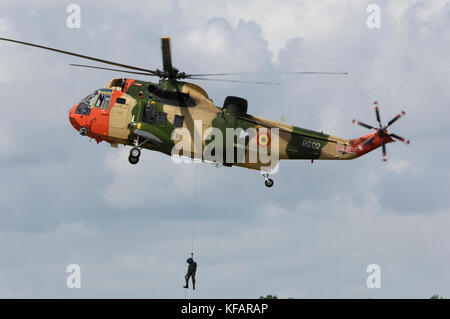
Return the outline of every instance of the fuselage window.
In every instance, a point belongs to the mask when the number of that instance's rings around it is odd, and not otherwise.
[[[116,101],[117,104],[126,104],[126,99],[122,98],[117,98]]]
[[[142,121],[153,125],[157,124],[160,125],[165,125],[167,120],[167,113],[163,112],[156,111],[155,107],[149,102],[145,108],[144,109],[143,114]]]
[[[175,116],[173,126],[177,128],[181,127],[183,126],[184,116],[176,115]]]
[[[149,124],[156,124],[157,118],[157,113],[153,105],[151,105],[150,100],[149,102],[145,108],[144,107],[143,117],[143,121]]]
[[[157,119],[158,124],[160,125],[164,125],[166,123],[167,119],[167,113],[162,112],[158,112]]]

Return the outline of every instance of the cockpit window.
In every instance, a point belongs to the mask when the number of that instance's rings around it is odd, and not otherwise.
[[[100,106],[103,101],[105,95],[104,94],[100,94],[96,102],[95,107],[100,107]]]
[[[110,99],[111,98],[110,95],[104,94],[100,94],[95,104],[95,107],[99,107],[105,110],[107,110],[109,109]]]
[[[75,111],[76,114],[89,115],[91,111],[91,107],[93,106],[101,108],[105,110],[109,110],[111,96],[110,94],[106,94],[100,93],[99,95],[99,90],[100,92],[104,91],[108,92],[112,92],[112,90],[111,90],[100,89],[93,92],[83,99],[79,104]]]
[[[107,110],[109,109],[110,100],[110,96],[109,95],[105,95],[105,96],[102,102],[101,107],[102,109]]]

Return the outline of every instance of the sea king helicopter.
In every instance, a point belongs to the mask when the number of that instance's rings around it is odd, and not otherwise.
[[[406,113],[402,111],[385,125],[381,122],[378,103],[374,102],[375,114],[379,126],[373,126],[354,120],[353,122],[373,132],[355,139],[347,139],[286,124],[284,121],[279,122],[251,115],[247,111],[248,105],[244,98],[232,96],[226,97],[222,107],[216,106],[202,87],[185,80],[202,80],[232,82],[250,82],[260,84],[268,84],[268,82],[246,81],[222,78],[208,78],[212,76],[239,75],[240,73],[186,74],[173,67],[172,63],[169,38],[161,38],[163,69],[154,70],[128,65],[26,42],[1,37],[1,40],[44,49],[123,68],[119,69],[80,64],[70,64],[74,66],[100,70],[117,71],[126,74],[158,77],[160,82],[156,83],[128,78],[115,78],[109,81],[104,88],[95,90],[71,109],[69,115],[70,124],[83,136],[87,136],[99,142],[104,141],[115,147],[120,144],[132,146],[128,160],[132,164],[138,164],[142,149],[147,149],[173,156],[173,150],[181,138],[174,131],[184,129],[188,134],[192,147],[186,156],[193,159],[198,158],[203,161],[205,152],[212,141],[225,141],[229,129],[234,134],[231,147],[226,142],[210,147],[210,152],[214,157],[215,165],[238,166],[262,171],[266,187],[272,187],[274,182],[269,176],[280,160],[296,159],[309,160],[347,160],[357,158],[380,147],[382,148],[383,161],[386,161],[386,145],[397,140],[409,144],[409,140],[388,131],[389,127]],[[267,154],[276,152],[277,156],[269,165],[258,158],[250,161],[251,145],[259,149],[270,149]],[[195,143],[195,137],[209,130],[214,129],[220,133],[222,137],[208,137],[200,139],[200,143]],[[348,74],[335,72],[284,72],[281,74]],[[244,150],[237,159],[238,148]],[[225,156],[232,152],[234,156]],[[237,139],[243,144],[236,144]],[[276,137],[271,133],[276,131]],[[255,134],[245,133],[249,131]]]

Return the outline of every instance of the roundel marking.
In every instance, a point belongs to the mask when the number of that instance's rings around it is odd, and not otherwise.
[[[270,140],[270,135],[267,133],[259,133],[257,136],[257,142],[259,146],[267,146],[270,144],[271,138]]]

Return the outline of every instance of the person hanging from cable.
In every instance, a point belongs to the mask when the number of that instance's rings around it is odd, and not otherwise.
[[[188,267],[187,273],[186,273],[185,277],[186,285],[182,287],[185,288],[189,288],[188,286],[189,278],[192,278],[193,290],[195,290],[195,276],[197,268],[197,264],[194,260],[193,258],[193,254],[191,254],[191,257],[187,259]]]

